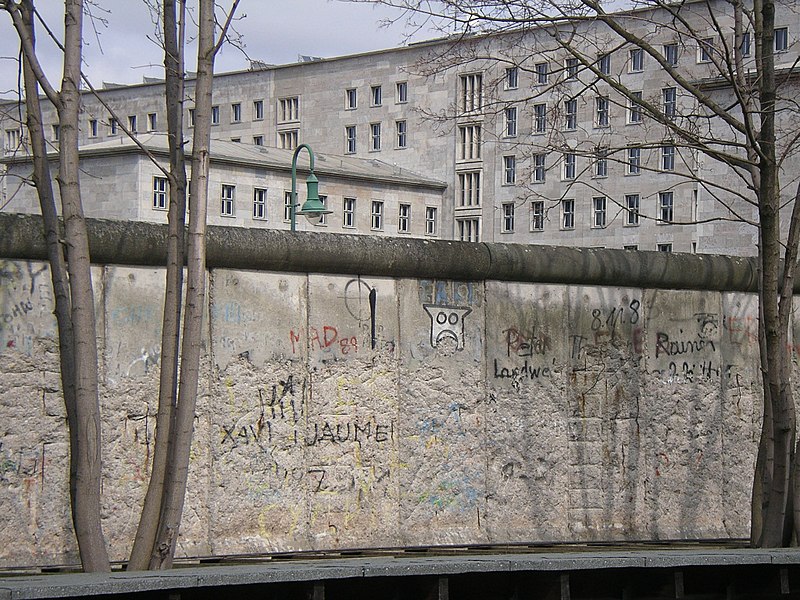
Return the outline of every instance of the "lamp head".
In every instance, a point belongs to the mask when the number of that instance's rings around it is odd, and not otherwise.
[[[328,210],[319,198],[318,189],[318,180],[312,171],[306,179],[307,189],[307,199],[297,214],[304,214],[308,220],[314,224],[318,223],[323,214],[329,214],[333,211]]]

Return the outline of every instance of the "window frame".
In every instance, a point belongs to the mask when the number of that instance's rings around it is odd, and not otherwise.
[[[220,209],[220,217],[235,217],[235,208],[236,186],[233,184],[226,184],[222,183],[220,190],[220,198],[221,202]]]
[[[641,199],[640,194],[635,193],[625,195],[625,206],[626,216],[624,225],[631,227],[639,226],[640,222],[640,213]]]
[[[357,125],[345,125],[345,154],[355,154],[357,151]]]
[[[561,216],[560,225],[561,225],[560,230],[575,230],[575,199],[562,199],[560,203]]]
[[[538,103],[533,105],[533,135],[544,134],[547,132],[547,103]]]
[[[629,48],[629,73],[639,73],[644,71],[644,64],[645,58],[643,48]]]
[[[514,90],[518,89],[519,85],[519,69],[516,65],[511,67],[506,67],[505,72],[505,90]]]
[[[395,121],[396,127],[396,148],[403,149],[408,147],[407,132],[407,120],[403,119]]]
[[[578,113],[577,98],[571,98],[564,101],[564,131],[573,131],[577,129],[577,120],[578,122],[577,113]]]
[[[671,172],[675,171],[676,146],[672,144],[666,144],[661,146],[661,170],[665,172]]]
[[[531,214],[530,227],[530,232],[540,231],[544,231],[544,220],[545,216],[544,201],[540,200],[531,201],[530,214]]]
[[[628,146],[626,154],[626,175],[637,176],[641,174],[641,146]]]
[[[643,98],[643,93],[640,91],[632,91],[631,94],[635,98],[628,98],[628,106],[626,123],[633,125],[640,124],[643,122],[644,118],[641,102]]]
[[[774,49],[775,53],[780,53],[788,51],[789,44],[788,39],[788,27],[784,26],[774,28]]]
[[[515,202],[503,202],[501,205],[501,233],[514,233],[515,227]]]
[[[662,46],[662,54],[666,63],[670,66],[674,67],[678,66],[679,56],[679,46],[677,42],[670,42]]]
[[[160,211],[168,211],[168,181],[166,177],[155,175],[157,176],[153,176],[153,196],[152,209]]]
[[[543,62],[535,63],[534,69],[536,76],[536,81],[537,85],[544,85],[548,84],[550,71],[549,66],[549,62]]]
[[[400,203],[398,209],[398,225],[397,227],[398,233],[410,233],[411,227],[411,210],[412,212],[411,204],[407,203]]]
[[[546,153],[537,153],[532,156],[532,183],[546,183]]]
[[[345,91],[345,110],[353,110],[357,109],[357,88],[346,88]]]
[[[216,126],[220,124],[220,105],[213,105],[211,109],[211,125]]]
[[[430,236],[434,236],[438,235],[437,230],[437,219],[438,211],[437,207],[429,206],[425,206],[425,234]]]
[[[505,155],[503,158],[503,185],[516,185],[516,155]]]
[[[567,153],[563,153],[562,158],[563,165],[562,172],[562,181],[570,181],[575,180],[577,173],[577,158],[576,153],[572,152]]]
[[[592,228],[603,229],[607,227],[607,196],[596,196],[592,198]]]
[[[383,231],[384,225],[384,202],[380,200],[373,200],[371,202],[371,225],[370,229],[373,231]]]
[[[659,192],[658,199],[658,218],[657,223],[661,225],[668,225],[674,223],[674,192],[669,190]]]
[[[504,117],[505,121],[504,132],[504,137],[517,137],[518,110],[516,106],[509,106],[504,109]]]
[[[342,207],[342,228],[356,228],[356,211],[357,199],[354,197],[344,197]]]
[[[595,127],[600,128],[606,128],[610,126],[610,99],[606,96],[596,96],[595,101]]]
[[[662,108],[665,119],[674,120],[677,116],[677,88],[673,86],[662,88]]]
[[[481,205],[482,183],[482,170],[472,170],[470,171],[461,171],[457,173],[457,195],[458,207],[476,207]]]
[[[404,104],[408,102],[408,81],[402,81],[400,82],[396,82],[395,88],[396,94],[396,103],[400,104]]]
[[[253,100],[253,121],[260,121],[264,119],[264,99]]]
[[[268,189],[260,187],[253,187],[253,207],[252,216],[254,220],[267,221],[268,217],[267,211],[268,207]]]
[[[370,85],[370,107],[378,107],[382,106],[382,84]]]
[[[242,119],[242,106],[240,102],[231,103],[231,123],[233,124],[237,123],[241,123]]]
[[[370,123],[370,152],[377,152],[381,150],[381,122],[376,122],[374,123]]]

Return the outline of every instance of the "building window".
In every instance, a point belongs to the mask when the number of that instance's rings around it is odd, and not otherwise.
[[[263,146],[264,144],[264,136],[262,135],[256,135],[258,136],[253,136],[253,144],[259,146]]]
[[[118,133],[118,129],[119,125],[117,119],[110,117],[108,121],[109,125],[109,134],[111,135],[115,135]]]
[[[220,107],[217,105],[213,105],[211,111],[211,125],[219,125],[220,121]]]
[[[548,62],[541,62],[534,65],[536,80],[537,84],[543,85],[548,83],[549,67]]]
[[[370,126],[370,151],[379,151],[381,148],[381,123],[372,123]]]
[[[511,156],[504,156],[503,158],[504,180],[505,185],[512,185],[516,183],[516,159],[513,155]]]
[[[403,233],[408,233],[410,230],[411,206],[410,204],[399,204],[398,223],[398,232]]]
[[[408,100],[408,86],[407,82],[398,82],[396,85],[396,93],[397,103],[406,103]]]
[[[625,250],[635,251],[638,250],[638,245],[634,244],[632,245],[624,245],[623,248]]]
[[[676,87],[662,88],[663,110],[665,118],[672,120],[676,117],[677,94]]]
[[[742,57],[749,57],[751,54],[751,39],[750,32],[743,32],[739,49]]]
[[[713,56],[714,48],[714,42],[713,38],[707,38],[699,40],[698,47],[698,55],[697,62],[702,63],[711,62]]]
[[[595,165],[594,173],[595,177],[607,177],[608,173],[608,148],[598,148],[595,152],[595,160],[594,167]]]
[[[437,207],[426,207],[425,212],[425,229],[426,235],[436,235],[437,231]]]
[[[641,147],[629,147],[627,150],[627,173],[630,175],[636,175],[640,174],[641,160]]]
[[[355,228],[355,220],[356,198],[343,198],[343,227],[348,228]]]
[[[350,88],[345,90],[345,109],[352,110],[357,108],[357,90],[354,88]]]
[[[221,216],[234,216],[235,186],[223,184],[221,188]]]
[[[396,138],[397,148],[407,148],[407,123],[405,120],[396,121]]]
[[[518,73],[519,75],[518,67],[510,67],[505,69],[505,87],[510,90],[518,88]]]
[[[573,199],[565,199],[561,201],[561,212],[562,220],[561,218],[562,229],[574,229],[575,226],[574,213],[575,204]]]
[[[531,214],[530,231],[542,231],[544,228],[544,201],[531,201]]]
[[[502,214],[501,233],[513,233],[515,225],[514,223],[515,217],[515,206],[513,202],[502,204]]]
[[[655,247],[657,247],[657,251],[664,252],[672,252],[673,247],[672,243],[660,243]]]
[[[327,225],[327,214],[321,213],[319,216],[319,220],[315,225]],[[321,195],[320,193],[319,198],[320,202],[327,211],[328,201],[327,195]]]
[[[290,122],[299,120],[299,99],[296,95],[295,97],[280,98],[278,102],[278,122]]]
[[[572,153],[565,153],[563,156],[563,180],[571,180],[575,179],[576,173],[576,154]]]
[[[663,55],[666,63],[670,66],[677,66],[678,62],[678,43],[671,43],[663,45]]]
[[[481,125],[466,125],[459,127],[459,160],[476,160],[481,158]]]
[[[463,172],[458,174],[459,194],[459,206],[476,206],[480,205],[481,181],[481,175],[480,171],[474,171],[472,172]]]
[[[534,133],[545,133],[547,126],[547,109],[546,104],[535,104],[533,108],[534,110]]]
[[[137,131],[137,116],[135,115],[132,115],[128,116],[128,128],[129,132],[134,133],[138,132]]]
[[[629,50],[629,68],[630,72],[639,72],[643,71],[644,65],[644,53],[643,49],[639,48],[634,48]]]
[[[345,145],[345,151],[348,155],[356,152],[356,125],[346,126],[345,129],[346,144]]]
[[[664,224],[671,223],[673,220],[673,192],[669,191],[667,192],[659,192],[659,223]]]
[[[283,218],[284,222],[290,222],[294,203],[291,191],[284,191],[284,195]]]
[[[263,220],[267,219],[267,190],[263,188],[254,188],[253,201],[253,219]]]
[[[383,230],[383,213],[384,203],[381,201],[377,201],[373,200],[371,204],[371,230]]]
[[[156,176],[153,179],[153,208],[157,210],[167,210],[167,178]]]
[[[253,108],[254,120],[264,120],[264,104],[263,100],[255,100],[253,103]]]
[[[577,128],[577,99],[572,98],[564,102],[565,119],[564,130],[573,130]]]
[[[611,71],[611,56],[609,53],[605,53],[598,56],[597,63],[597,70],[603,75],[610,75]]]
[[[94,138],[98,136],[98,121],[95,119],[91,119],[89,122],[89,137]]]
[[[231,106],[231,123],[237,123],[241,122],[242,115],[241,112],[241,103],[232,103]]]
[[[188,125],[190,128],[194,127],[195,123],[195,109],[191,107],[188,111]]]
[[[458,235],[460,241],[477,242],[480,240],[480,218],[469,218],[467,219],[457,219]]]
[[[593,219],[592,223],[594,228],[603,228],[606,226],[607,210],[607,200],[605,196],[593,197]]]
[[[661,147],[661,155],[662,171],[673,171],[675,167],[675,146],[671,145],[666,145]]]
[[[639,194],[629,194],[625,196],[626,219],[625,224],[628,226],[639,226],[640,202],[640,198]]]
[[[52,140],[56,142],[60,140],[60,125],[58,124],[53,124],[52,127]]]
[[[785,52],[788,48],[788,28],[786,27],[774,28],[774,47],[776,52]]]
[[[382,105],[382,88],[379,84],[371,87],[371,106],[376,107]]]
[[[546,155],[543,153],[533,154],[532,160],[533,166],[532,178],[534,183],[541,183],[545,182],[546,174],[546,169],[545,165]]]
[[[508,137],[515,137],[517,134],[517,107],[509,107],[504,110],[505,116],[505,135]]]
[[[463,112],[467,112],[478,111],[482,109],[482,74],[469,74],[460,76],[460,107]]]
[[[601,96],[596,98],[596,127],[607,127],[609,124],[609,98]]]
[[[628,100],[628,123],[632,124],[641,123],[643,119],[642,106],[641,107],[642,91],[631,92],[631,96]]]
[[[292,150],[296,148],[298,144],[299,138],[299,130],[294,129],[292,130],[281,131],[278,133],[279,139],[279,144],[282,149]]]
[[[567,80],[572,80],[577,79],[579,68],[579,62],[577,58],[567,58],[565,61],[565,76]]]
[[[147,117],[148,121],[148,132],[157,131],[157,113],[149,113]]]
[[[230,142],[239,143],[241,142],[241,137],[232,137]]]

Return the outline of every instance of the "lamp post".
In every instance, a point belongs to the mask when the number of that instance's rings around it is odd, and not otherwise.
[[[318,180],[314,173],[314,164],[315,160],[313,150],[306,144],[300,144],[295,150],[293,155],[291,176],[292,180],[290,217],[291,231],[296,231],[296,214],[303,214],[310,222],[315,223],[325,214],[329,214],[332,211],[326,209],[319,197],[318,192]],[[297,179],[296,172],[298,155],[302,149],[307,150],[310,158],[309,174],[306,180],[307,188],[307,198],[300,211],[295,210],[299,204],[297,200]]]

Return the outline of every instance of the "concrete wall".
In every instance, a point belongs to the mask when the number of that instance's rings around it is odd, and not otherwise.
[[[228,229],[211,231],[208,312],[189,486],[178,552],[184,556],[331,548],[560,541],[722,538],[748,536],[750,488],[761,408],[752,263],[745,260],[635,252],[539,248]],[[51,288],[33,218],[0,216],[1,230],[11,232],[0,244],[0,444],[0,565],[45,564],[76,560],[67,499],[67,440],[59,382]],[[92,223],[94,257],[118,257],[95,268],[104,442],[104,525],[114,559],[124,559],[130,549],[152,452],[164,272],[137,257],[118,224]],[[130,234],[157,261],[164,228],[138,223]],[[251,270],[240,266],[249,255]]]

